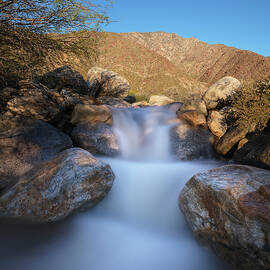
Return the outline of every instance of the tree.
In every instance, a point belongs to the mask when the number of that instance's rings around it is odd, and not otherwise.
[[[59,57],[60,54],[75,55],[90,59],[89,62],[97,57],[98,39],[100,35],[95,34],[100,30],[103,25],[109,23],[109,19],[106,15],[106,10],[112,3],[108,0],[93,1],[74,0],[0,0],[0,88],[12,82],[16,82],[20,79],[28,77],[32,78],[42,71],[46,71],[46,61],[48,61],[48,55],[52,58]]]
[[[66,33],[71,31],[88,30],[98,30],[103,23],[108,23],[108,18],[105,13],[107,7],[111,2],[107,0],[103,0],[103,5],[94,3],[93,1],[73,0],[31,0],[33,1],[25,0],[6,0],[4,1],[0,0],[0,23],[4,24],[16,29],[23,28],[38,33],[44,33],[57,32]]]

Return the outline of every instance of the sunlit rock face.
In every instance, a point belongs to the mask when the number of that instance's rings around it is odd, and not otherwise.
[[[96,159],[87,151],[77,148],[72,148],[62,152],[49,161],[43,163],[36,166],[22,177],[18,182],[1,195],[0,200],[0,217],[24,220],[28,220],[41,223],[46,222],[51,222],[60,220],[82,208],[90,208],[100,201],[110,189],[114,179],[114,175],[109,165]]]
[[[112,116],[111,112],[108,106],[104,105],[89,105],[77,104],[74,108],[72,115],[71,124],[86,123],[95,124],[100,123],[106,123],[111,124]]]
[[[190,179],[182,191],[179,198],[179,205],[196,237],[203,242],[211,246],[215,252],[231,262],[239,269],[270,269],[270,171],[248,166],[238,165],[228,165],[202,173],[197,174]]]
[[[195,110],[186,110],[188,111],[179,110],[178,112],[177,110],[177,115],[180,120],[183,120],[190,124],[190,125],[195,126],[206,127],[206,119],[204,114],[199,112]]]
[[[241,85],[240,81],[232,77],[228,76],[226,76],[219,80],[210,87],[205,93],[203,97],[203,99],[205,103],[208,110],[226,106],[230,103],[231,99],[236,92],[240,87]]]
[[[154,96],[151,96],[149,100],[149,104],[153,106],[161,106],[169,104],[174,102],[174,100],[170,98],[166,97],[168,96],[156,95],[152,95]]]
[[[125,78],[114,72],[109,70],[104,69],[97,67],[92,67],[88,72],[87,76],[87,80],[89,87],[91,91],[95,97],[104,96],[109,96],[119,98],[123,98],[127,96],[130,88],[130,86],[128,82]]]

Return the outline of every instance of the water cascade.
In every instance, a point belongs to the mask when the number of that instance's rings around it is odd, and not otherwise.
[[[0,269],[7,270],[63,270],[151,270],[214,270],[231,269],[207,250],[199,246],[193,237],[178,207],[178,195],[188,179],[195,173],[215,167],[219,165],[216,161],[206,160],[182,162],[173,160],[170,154],[170,141],[169,132],[173,124],[175,111],[168,108],[162,109],[151,108],[147,109],[114,109],[113,114],[113,128],[118,137],[122,152],[120,157],[114,158],[104,158],[111,166],[116,176],[115,182],[111,191],[105,199],[94,208],[87,212],[80,213],[60,223],[40,226],[7,226],[1,225],[0,230]]]

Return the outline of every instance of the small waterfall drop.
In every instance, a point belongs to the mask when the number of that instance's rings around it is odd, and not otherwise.
[[[131,160],[148,161],[167,161],[171,160],[170,145],[169,131],[173,124],[172,123],[176,116],[175,111],[176,106],[170,109],[167,107],[149,107],[147,108],[113,109],[113,129],[118,138],[120,146],[122,158]]]

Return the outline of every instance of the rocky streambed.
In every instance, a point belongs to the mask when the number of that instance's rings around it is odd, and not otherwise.
[[[196,238],[238,269],[270,269],[269,206],[270,202],[269,135],[267,129],[261,134],[249,133],[253,131],[234,124],[234,108],[229,106],[230,100],[241,82],[231,77],[225,77],[209,88],[201,100],[187,103],[175,102],[159,95],[149,99],[151,104],[141,103],[130,104],[122,99],[128,95],[129,84],[124,78],[110,71],[98,68],[90,69],[87,84],[81,75],[66,66],[41,78],[39,82],[21,81],[17,89],[7,88],[0,92],[1,109],[0,124],[0,219],[1,225],[0,236],[5,246],[12,239],[8,249],[0,249],[0,254],[6,254],[0,262],[3,269],[18,269],[22,264],[24,269],[58,269],[89,269],[89,264],[94,269],[173,269],[231,269],[226,263],[218,260],[195,243],[186,226],[177,204],[179,192],[179,206]],[[76,233],[67,232],[59,238],[56,232],[56,239],[42,245],[43,239],[37,232],[48,234],[51,228],[60,228],[55,222],[65,219],[63,228],[74,226]],[[31,239],[31,233],[36,232],[34,246],[40,251],[31,259],[33,253],[26,254],[32,244],[25,244],[26,239],[18,236],[18,232]],[[18,261],[12,262],[9,247],[14,252],[15,245],[19,246]],[[13,221],[43,223],[48,225],[11,225]],[[64,218],[97,205],[90,211],[67,220]],[[260,166],[262,168],[240,165],[239,162]],[[233,160],[239,163],[221,166]],[[66,259],[55,260],[60,255]],[[82,240],[84,247],[79,247]]]

